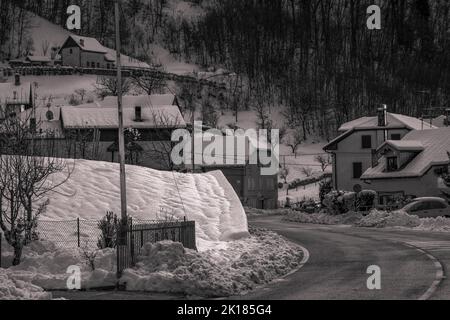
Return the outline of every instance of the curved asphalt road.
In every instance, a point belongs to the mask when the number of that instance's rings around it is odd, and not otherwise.
[[[300,269],[284,279],[258,289],[242,297],[233,297],[233,299],[291,300],[342,299],[409,299],[450,299],[450,287],[439,273],[441,263],[445,271],[450,262],[450,234],[407,231],[367,229],[338,226],[325,226],[298,224],[283,221],[280,216],[249,218],[251,225],[271,229],[306,248],[310,254],[309,261]],[[366,283],[370,275],[365,272],[370,265],[378,265],[381,269],[381,290],[369,290]],[[422,247],[425,251],[416,250],[416,247]]]

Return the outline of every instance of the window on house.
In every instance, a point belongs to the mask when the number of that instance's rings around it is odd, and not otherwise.
[[[387,170],[388,172],[397,171],[398,169],[398,158],[396,157],[388,157],[387,160]]]
[[[97,68],[100,68],[100,63],[97,62]]]
[[[372,136],[368,135],[364,135],[363,137],[362,135],[362,149],[372,149]]]
[[[391,134],[391,140],[395,140],[396,141],[401,140],[401,134]]]
[[[95,68],[95,62],[92,62],[91,65],[92,68]]]
[[[363,172],[362,171],[362,163],[360,162],[357,162],[353,163],[353,177],[354,179],[358,179],[361,178]]]
[[[73,48],[69,49],[69,53],[72,54],[73,54],[73,49],[71,49]]]

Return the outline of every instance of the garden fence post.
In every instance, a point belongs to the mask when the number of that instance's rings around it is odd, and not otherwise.
[[[77,239],[78,247],[80,247],[80,220],[81,219],[77,218]]]

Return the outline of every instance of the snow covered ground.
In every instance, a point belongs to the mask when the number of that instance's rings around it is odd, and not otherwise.
[[[226,249],[213,249],[201,252],[185,249],[181,244],[168,241],[145,245],[136,268],[125,270],[120,282],[128,291],[141,291],[178,294],[196,297],[221,297],[233,295],[239,295],[287,274],[299,266],[303,257],[299,248],[273,232],[261,230],[252,230],[252,237],[231,242]],[[66,272],[69,266],[79,266],[81,273],[81,289],[91,289],[115,286],[117,282],[115,270],[115,250],[109,249],[98,251],[94,261],[95,271],[91,269],[87,260],[83,258],[84,249],[57,248],[50,243],[37,241],[25,249],[22,263],[18,266],[0,271],[0,293],[0,298],[49,299],[51,295],[44,293],[42,289],[51,290],[66,290],[69,276]],[[10,247],[6,254],[11,255]]]
[[[360,213],[350,212],[346,214],[333,216],[325,213],[308,214],[306,213],[294,211],[289,211],[284,213],[284,220],[299,223],[319,224],[328,225],[353,225],[357,227],[378,228],[403,228],[422,231],[450,232],[450,219],[441,217],[435,218],[420,218],[416,216],[409,215],[405,212],[401,210],[393,212],[389,212],[377,210],[372,210],[369,214],[365,216]]]
[[[14,277],[10,276],[6,270],[0,268],[0,300],[47,300],[52,298],[51,294],[46,292],[41,288],[30,283],[25,281],[15,279]]]
[[[302,258],[302,253],[297,246],[285,240],[280,236],[272,232],[255,230],[254,234],[248,239],[232,242],[227,250],[212,250],[205,252],[197,252],[190,250],[184,250],[179,244],[167,242],[147,245],[136,269],[126,270],[121,280],[122,283],[126,283],[127,290],[140,291],[179,293],[192,296],[211,297],[218,297],[242,294],[261,285],[283,276],[299,266]]]
[[[279,190],[279,200],[281,204],[286,203],[286,198],[290,198],[291,203],[297,203],[303,201],[311,200],[319,201],[319,183],[315,183],[303,187],[299,187],[295,189],[290,189],[287,195],[286,186],[281,190]]]

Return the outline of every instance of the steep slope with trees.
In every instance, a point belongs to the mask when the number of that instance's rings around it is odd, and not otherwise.
[[[230,101],[231,108],[259,108],[263,100],[265,107],[284,105],[289,127],[301,127],[304,137],[317,133],[327,138],[333,136],[339,124],[362,115],[374,114],[377,107],[382,103],[388,104],[390,111],[416,116],[428,113],[427,108],[448,106],[450,89],[450,58],[448,54],[450,47],[450,5],[447,1],[413,0],[379,1],[382,17],[382,30],[370,30],[366,27],[367,9],[374,2],[367,0],[265,0],[261,1],[241,0],[202,0],[190,1],[168,0],[123,0],[122,18],[128,23],[122,25],[122,37],[126,53],[155,64],[152,60],[153,44],[157,43],[169,50],[172,55],[206,68],[213,67],[233,70],[238,76],[233,83]],[[0,0],[0,42],[3,53],[22,52],[32,46],[26,38],[27,17],[24,10],[38,14],[56,24],[65,25],[68,4],[79,4],[83,13],[82,34],[96,37],[105,45],[113,47],[113,1],[93,0],[54,0],[22,1],[19,7],[11,0]],[[7,45],[13,33],[15,38],[13,45]]]

